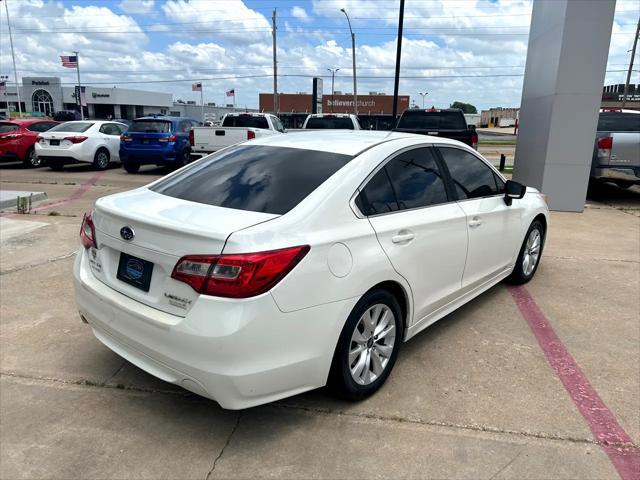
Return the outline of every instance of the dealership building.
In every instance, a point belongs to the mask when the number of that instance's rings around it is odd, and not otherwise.
[[[146,115],[159,114],[187,117],[202,120],[203,107],[193,102],[174,101],[173,95],[169,93],[130,89],[115,87],[95,87],[87,85],[84,93],[85,103],[84,110],[85,118],[96,119],[119,118],[129,120]],[[51,116],[56,112],[62,110],[77,110],[76,87],[63,85],[59,77],[23,77],[19,89],[22,111],[32,114]],[[17,113],[18,93],[15,86],[8,86],[0,94],[0,109]],[[232,106],[220,106],[213,104],[205,104],[204,109],[205,119],[218,120],[226,113],[236,111],[246,111]]]
[[[358,95],[357,99],[358,105],[358,117],[363,128],[385,130],[392,129],[393,96],[375,92],[371,92],[367,95]],[[308,114],[313,112],[313,95],[306,93],[279,93],[278,98],[279,107],[278,114],[286,128],[301,128]],[[351,93],[334,92],[334,94],[324,94],[321,99],[322,107],[322,113],[353,113],[354,97]],[[259,98],[259,111],[273,112],[274,98],[273,93],[260,93]],[[410,102],[410,97],[406,95],[399,95],[398,100],[398,114],[409,108]]]

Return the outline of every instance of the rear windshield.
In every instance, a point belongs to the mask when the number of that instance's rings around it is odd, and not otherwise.
[[[640,132],[640,114],[620,112],[604,112],[599,115],[598,127],[597,130],[600,131],[623,132]]]
[[[169,121],[147,120],[135,120],[129,127],[127,133],[170,133],[172,128],[172,123]]]
[[[222,127],[236,127],[269,129],[268,122],[266,117],[256,117],[249,115],[245,116],[226,116],[223,122]]]
[[[397,128],[415,129],[452,130],[466,130],[467,126],[463,115],[458,112],[444,111],[436,112],[414,111],[408,111],[403,113],[398,123]]]
[[[351,160],[350,156],[318,151],[290,148],[256,145],[239,145],[213,155],[196,163],[182,171],[155,184],[150,190],[166,195],[203,204],[271,214],[284,214],[293,208],[333,174]]]
[[[55,126],[47,131],[54,132],[58,131],[63,132],[74,132],[79,133],[84,132],[90,128],[95,123],[91,122],[66,122],[68,123],[63,123]]]
[[[16,130],[18,129],[18,125],[10,123],[0,123],[0,133],[5,133]]]
[[[345,117],[312,117],[308,120],[305,128],[310,129],[346,129],[353,130],[354,126],[353,122],[351,118]]]

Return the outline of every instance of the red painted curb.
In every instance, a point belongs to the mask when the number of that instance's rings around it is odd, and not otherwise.
[[[525,287],[510,287],[511,295],[542,349],[548,362],[559,378],[588,425],[598,443],[605,452],[623,480],[640,480],[640,449],[632,446],[632,440],[619,423],[614,415],[605,404],[553,329],[549,322]]]

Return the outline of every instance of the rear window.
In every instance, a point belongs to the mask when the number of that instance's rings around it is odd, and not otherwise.
[[[328,178],[351,160],[350,156],[318,151],[282,147],[241,145],[223,151],[196,163],[176,174],[158,182],[150,189],[158,193],[203,204],[271,214],[285,214],[299,203]]]
[[[415,129],[452,130],[466,130],[467,126],[463,115],[459,112],[445,111],[436,112],[414,111],[408,111],[403,113],[398,123],[397,128]]]
[[[127,133],[170,133],[172,129],[172,123],[169,121],[145,120],[135,120],[129,127]]]
[[[7,133],[18,129],[18,125],[10,123],[0,123],[0,134],[5,133]]]
[[[255,128],[268,129],[269,127],[266,117],[256,117],[249,115],[245,116],[226,116],[223,122],[222,127],[234,127]]]
[[[49,130],[49,132],[54,132],[58,131],[63,132],[72,132],[79,133],[84,132],[90,128],[95,123],[91,122],[68,122],[57,125]]]
[[[345,117],[310,117],[305,128],[310,129],[346,129],[353,130],[354,128],[353,122],[351,118]]]
[[[599,115],[598,127],[597,130],[600,131],[623,132],[640,132],[640,114],[620,112],[604,112]]]

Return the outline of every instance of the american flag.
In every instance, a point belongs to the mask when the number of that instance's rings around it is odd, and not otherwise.
[[[197,82],[192,84],[192,91],[202,91],[202,84],[201,82]]]
[[[78,60],[77,56],[60,56],[62,62],[62,66],[64,67],[71,68],[77,68],[78,66]]]
[[[235,89],[230,89],[232,90],[226,91],[226,96],[229,97],[235,97]]]

